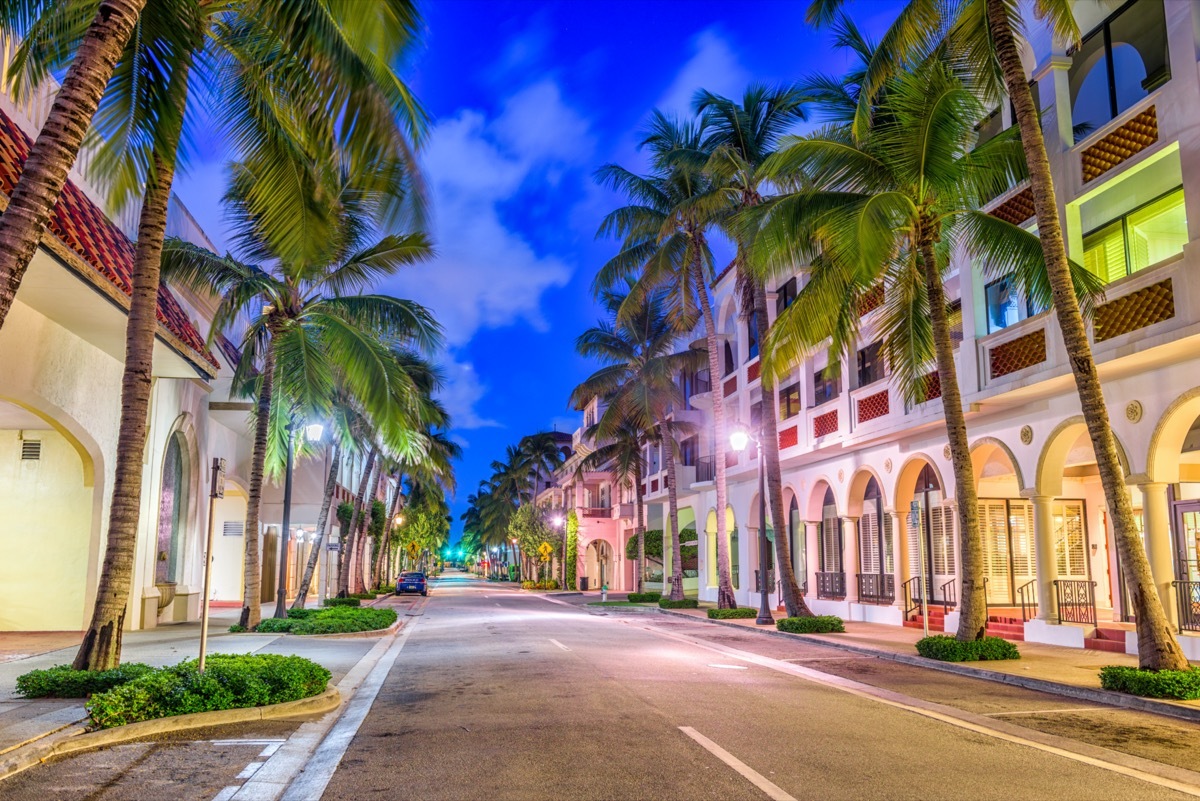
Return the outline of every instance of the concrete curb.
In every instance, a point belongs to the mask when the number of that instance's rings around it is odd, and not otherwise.
[[[703,623],[725,626],[766,635],[799,640],[840,650],[935,670],[1101,704],[1172,717],[1200,723],[1200,707],[1178,704],[1139,697],[1096,688],[1083,687],[1042,679],[1020,676],[968,666],[961,663],[951,663],[928,659],[915,654],[906,654],[849,643],[839,642],[814,635],[796,634],[766,628],[758,629],[727,621],[702,618],[670,610],[659,609],[654,611]]]
[[[322,715],[335,709],[341,704],[341,695],[336,688],[330,687],[324,692],[316,696],[268,706],[195,713],[139,722],[88,733],[83,726],[74,726],[34,741],[31,745],[14,750],[0,762],[0,781],[48,760],[81,751],[128,742],[149,736],[229,724]]]
[[[617,607],[595,606],[590,604],[586,604],[581,607],[590,613],[605,613],[628,614],[638,615],[651,614],[656,614],[663,610],[656,607]]]

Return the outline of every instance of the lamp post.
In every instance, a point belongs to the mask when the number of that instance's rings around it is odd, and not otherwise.
[[[757,444],[757,453],[759,480],[759,501],[760,523],[758,533],[759,557],[760,566],[759,575],[761,596],[760,607],[756,621],[756,625],[774,625],[774,620],[770,611],[768,598],[769,590],[767,563],[769,555],[769,548],[766,531],[765,472],[763,461],[763,451],[761,436],[756,437],[745,426],[738,424],[733,427],[730,436],[730,443],[733,450],[738,453],[744,452],[751,440]]]
[[[511,553],[514,566],[519,564],[518,560],[519,556],[518,547],[518,539],[514,537],[510,540],[512,547]],[[506,572],[508,573],[507,580],[512,580],[511,567]],[[506,554],[506,565],[508,561],[507,557],[508,554]]]

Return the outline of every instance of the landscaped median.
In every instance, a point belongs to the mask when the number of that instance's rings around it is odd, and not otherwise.
[[[1200,667],[1192,667],[1186,670],[1170,670],[1152,671],[1129,666],[1107,666],[1100,669],[1101,685],[1103,689],[1149,698],[1160,698],[1176,700],[1193,700],[1200,699]]]
[[[88,698],[84,706],[96,728],[109,728],[149,720],[198,713],[269,706],[301,700],[324,694],[331,675],[323,666],[302,657],[271,654],[213,654],[207,657],[205,673],[199,673],[197,660],[187,660],[176,665],[156,669],[136,662],[103,672],[77,671],[65,665],[26,673],[17,679],[17,692],[27,698]]]
[[[323,608],[289,610],[287,618],[264,618],[254,630],[259,633],[286,633],[300,635],[325,635],[385,631],[395,624],[398,618],[396,610],[387,608],[363,608],[358,606],[359,600],[351,598],[327,599],[327,606]],[[245,632],[244,628],[235,625],[230,627],[231,632]]]

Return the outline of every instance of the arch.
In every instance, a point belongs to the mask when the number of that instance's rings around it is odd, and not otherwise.
[[[103,463],[100,446],[86,431],[61,409],[45,403],[36,403],[27,398],[21,398],[13,394],[1,394],[0,402],[6,402],[18,407],[36,416],[52,427],[57,432],[76,450],[82,463],[84,487],[94,488],[98,465]]]
[[[1019,461],[1007,444],[997,438],[989,437],[984,437],[975,441],[970,448],[976,484],[981,480],[986,463],[1001,453],[1013,470],[1019,490],[1024,491],[1027,487]]]
[[[1063,493],[1063,473],[1070,453],[1081,436],[1087,437],[1086,419],[1081,415],[1076,415],[1061,422],[1053,429],[1046,439],[1039,457],[1035,481],[1035,491],[1037,495],[1058,496]],[[1121,466],[1126,476],[1130,475],[1130,468],[1124,447],[1114,431],[1113,435],[1116,442]]]
[[[914,497],[916,482],[923,470],[929,468],[944,494],[947,494],[947,486],[934,460],[923,453],[918,453],[909,457],[903,464],[898,472],[893,495],[893,508],[902,514],[907,509]]]
[[[1176,483],[1180,481],[1180,461],[1186,437],[1200,415],[1200,386],[1187,391],[1174,400],[1162,414],[1151,436],[1146,462],[1148,479],[1158,483]]]
[[[827,492],[833,493],[833,483],[823,475],[817,478],[809,495],[807,502],[800,505],[806,521],[821,521]],[[834,505],[837,506],[836,493],[834,493]]]
[[[879,490],[882,504],[886,509],[887,505],[887,497],[884,491],[884,482],[872,466],[860,466],[851,479],[847,505],[847,515],[851,517],[859,517],[862,513],[862,508],[866,490],[869,483],[874,480]]]

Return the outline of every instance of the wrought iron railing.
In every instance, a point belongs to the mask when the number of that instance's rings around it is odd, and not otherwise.
[[[1095,590],[1096,582],[1084,580],[1066,580],[1060,579],[1054,581],[1059,623],[1077,623],[1097,626],[1097,616],[1095,602]]]
[[[957,604],[956,579],[951,579],[938,587],[942,596],[941,601],[943,608],[943,612],[948,613],[950,608],[955,607]]]
[[[926,593],[922,592],[922,576],[916,576],[902,583],[902,588],[905,610],[905,616],[920,609],[922,598]],[[928,583],[924,582],[924,588],[928,589]]]
[[[895,602],[895,577],[891,574],[867,573],[857,574],[859,600],[866,603],[889,604]]]
[[[777,590],[775,572],[773,568],[767,572],[768,582],[769,582],[768,593]],[[755,569],[754,574],[755,588],[754,592],[761,593],[763,590],[760,577],[760,571]]]
[[[712,392],[712,384],[708,370],[703,370],[696,373],[692,380],[692,386],[691,397],[701,394]]]
[[[1037,584],[1036,580],[1032,580],[1017,588],[1017,595],[1022,614],[1022,621],[1028,621],[1034,618],[1037,612]]]
[[[1176,593],[1176,598],[1178,607],[1179,627],[1181,631],[1200,632],[1200,581],[1175,581],[1173,583]]]
[[[845,572],[817,572],[817,598],[822,599],[844,599],[846,595]]]
[[[696,482],[715,481],[715,472],[716,461],[714,456],[704,456],[696,459]]]

